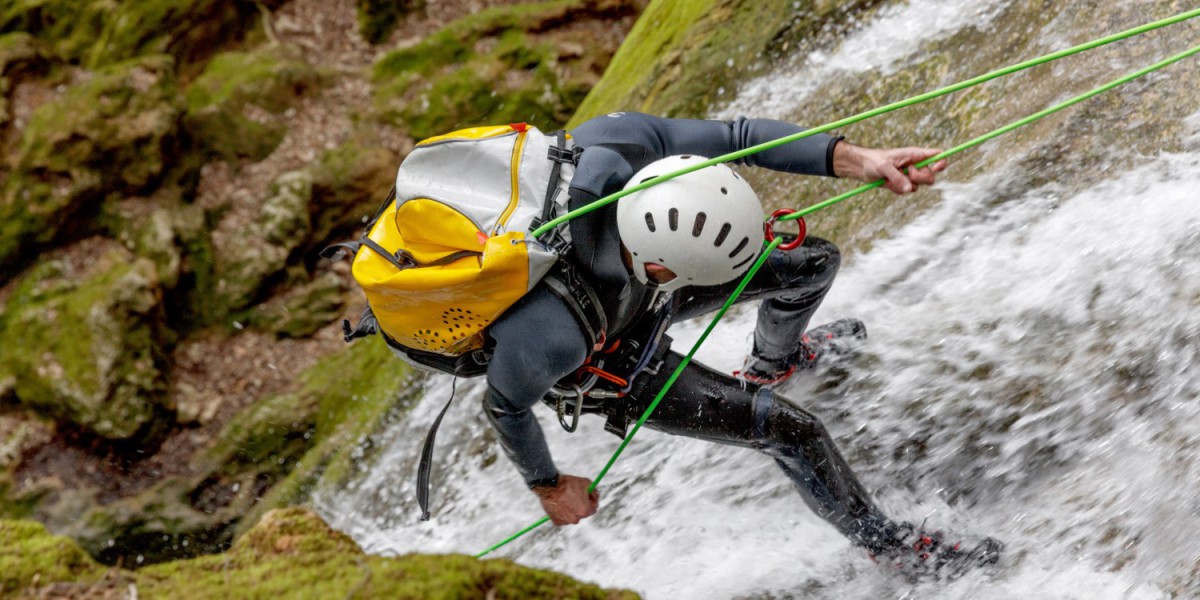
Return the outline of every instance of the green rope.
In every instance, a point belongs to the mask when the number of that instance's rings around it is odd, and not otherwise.
[[[1084,101],[1119,86],[1192,56],[1200,52],[1200,45],[1191,49],[1114,80],[1102,86],[1009,124],[938,154],[916,164],[913,168],[922,168],[938,161],[966,150]],[[861,186],[796,212],[780,217],[779,221],[794,220],[885,184],[886,180],[882,179]]]
[[[1177,23],[1200,16],[1200,8],[1154,22],[1001,69],[949,86],[788,136],[704,161],[677,171],[659,176],[637,185],[606,196],[578,209],[569,212],[548,222],[534,230],[531,235],[536,238],[571,219],[596,210],[621,198],[677,177],[714,165],[735,160],[808,137],[859,122],[877,116],[942,96],[1010,74]]]
[[[775,248],[781,243],[783,239],[776,239],[765,247],[756,261],[695,343],[615,452],[588,488],[589,493],[594,490],[609,471],[673,385],[717,324],[735,302]],[[979,145],[1028,124],[1199,53],[1200,45],[1191,49],[1114,80],[1102,86],[963,143],[919,163],[915,167],[920,168]],[[882,186],[886,181],[880,180],[859,187],[797,212],[781,217],[780,221],[793,220],[872,189]],[[475,556],[481,558],[513,541],[549,521],[549,517],[544,517]],[[1200,15],[1200,9],[1186,14],[1193,16]],[[677,176],[691,171],[685,171],[671,176]],[[665,181],[669,176],[657,178]],[[652,179],[646,186],[654,184]]]
[[[773,250],[783,242],[782,238],[778,238],[765,246],[758,258],[694,344],[631,430],[626,436],[619,447],[588,488],[588,493],[593,492],[629,444],[691,361],[694,355],[718,323],[734,303],[766,261]],[[480,558],[520,537],[548,521],[550,517],[542,517],[541,519],[475,556]]]

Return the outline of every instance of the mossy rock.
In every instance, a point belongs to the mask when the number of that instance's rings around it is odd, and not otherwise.
[[[519,566],[507,560],[480,560],[464,555],[411,555],[393,558],[366,555],[348,536],[329,527],[317,515],[303,508],[271,511],[226,553],[149,566],[136,571],[101,568],[69,539],[50,535],[40,524],[21,521],[0,521],[0,596],[59,597],[122,597],[134,588],[141,599],[169,598],[222,599],[234,596],[247,599],[355,597],[397,600],[427,600],[468,598],[523,599],[635,600],[639,596],[629,591],[607,590],[549,571]]]
[[[691,2],[652,0],[599,81],[571,119],[571,127],[593,117],[619,110],[633,110],[672,117],[703,118],[716,104],[735,97],[737,84],[773,65],[778,59],[817,38],[822,29],[839,31],[853,25],[852,17],[881,4],[886,0],[699,0]]]
[[[326,243],[348,237],[360,230],[377,211],[393,185],[399,160],[395,153],[380,145],[373,144],[368,140],[353,138],[342,145],[323,153],[311,169],[313,174],[313,202],[310,207],[312,230],[304,249],[310,253],[317,251]]]
[[[243,158],[253,161],[261,160],[277,147],[286,133],[286,124],[278,115],[295,105],[300,98],[318,88],[323,80],[316,69],[305,61],[297,49],[285,45],[271,44],[248,51],[226,52],[215,56],[196,80],[187,89],[184,125],[193,140],[205,148],[208,154],[228,160]],[[254,116],[248,116],[248,109],[257,110]]]
[[[40,75],[45,73],[52,61],[43,44],[31,35],[24,32],[14,32],[0,35],[0,77],[10,77],[17,79],[30,75]]]
[[[0,597],[8,597],[35,585],[59,581],[76,581],[89,578],[99,578],[104,571],[81,548],[68,538],[52,535],[39,523],[28,521],[14,521],[0,520]]]
[[[558,0],[549,2],[492,8],[461,18],[409,48],[394,51],[381,58],[374,67],[376,109],[385,121],[404,129],[417,138],[425,138],[486,120],[492,122],[533,122],[548,130],[564,125],[607,65],[615,46],[581,28],[568,31],[567,26],[591,19],[608,19],[636,13],[641,3],[631,0]]]
[[[0,345],[0,379],[13,378],[12,392],[17,403],[39,413],[75,425],[104,438],[117,440],[152,437],[169,409],[164,398],[163,359],[160,298],[154,265],[143,259],[136,259],[117,247],[95,258],[86,273],[73,273],[63,261],[47,260],[28,273],[15,289],[0,320],[0,335],[23,343]]]
[[[266,437],[238,437],[229,429],[214,448],[210,461],[216,464],[252,464],[262,468],[263,462],[248,463],[236,455],[253,456],[264,448],[280,448],[286,436],[303,437],[306,442],[303,452],[281,456],[278,451],[268,454],[278,464],[281,458],[290,466],[285,477],[272,487],[260,503],[249,512],[238,528],[243,531],[266,510],[307,502],[319,481],[323,485],[344,485],[357,476],[375,450],[373,436],[401,419],[418,399],[421,387],[413,381],[419,375],[395,357],[381,340],[371,339],[357,342],[346,350],[329,357],[303,375],[303,388],[276,409],[278,415],[304,414],[309,420],[307,429],[296,421],[288,428],[278,427]]]
[[[327,270],[308,282],[287,290],[279,296],[248,311],[244,319],[249,326],[274,333],[281,338],[304,338],[335,321],[343,314],[346,291],[342,276]]]
[[[15,274],[14,267],[36,250],[70,233],[77,237],[92,228],[86,217],[110,193],[138,194],[155,186],[174,156],[180,111],[170,58],[161,56],[122,63],[95,73],[91,78],[69,88],[58,101],[41,106],[33,114],[10,158],[11,171],[0,196],[0,262],[6,275]]]
[[[230,310],[242,309],[254,302],[275,276],[284,270],[291,255],[310,232],[309,208],[313,197],[313,177],[306,171],[294,171],[278,176],[271,186],[271,195],[263,202],[259,217],[240,230],[224,232],[214,245],[217,272],[219,279],[217,290],[221,305]]]
[[[425,0],[356,0],[356,5],[360,33],[370,44],[376,44],[385,41],[395,26],[406,16],[425,7]]]
[[[171,54],[185,64],[203,59],[227,43],[237,39],[257,24],[258,10],[254,3],[231,0],[146,0],[114,2],[106,0],[11,0],[0,12],[0,33],[25,31],[45,42],[63,59],[91,68],[101,67],[144,55],[164,53]],[[282,4],[282,0],[273,0],[263,3],[268,9]]]

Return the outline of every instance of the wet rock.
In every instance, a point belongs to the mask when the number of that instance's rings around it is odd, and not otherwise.
[[[22,340],[21,344],[0,345],[0,380],[12,380],[12,394],[17,404],[44,415],[76,425],[99,436],[115,440],[151,437],[159,418],[170,411],[163,396],[161,306],[155,267],[149,260],[135,259],[120,247],[100,245],[102,255],[91,257],[88,265],[80,269],[62,260],[47,260],[29,272],[17,286],[0,317],[0,330],[5,340]]]
[[[16,268],[35,251],[68,236],[74,237],[93,229],[87,217],[108,194],[137,194],[155,185],[171,160],[180,114],[169,57],[155,57],[120,64],[103,70],[66,90],[60,100],[37,108],[8,159],[12,170],[0,194],[0,282],[17,273]]]
[[[274,43],[246,52],[228,52],[217,55],[208,64],[204,71],[189,87],[186,94],[187,109],[184,118],[184,125],[190,136],[210,155],[229,160],[243,158],[253,161],[261,160],[277,147],[285,135],[286,125],[280,114],[294,105],[305,95],[319,87],[321,78],[316,69],[303,60],[298,50]]]

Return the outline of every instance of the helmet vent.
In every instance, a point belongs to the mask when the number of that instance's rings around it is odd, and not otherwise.
[[[733,266],[733,270],[737,271],[748,262],[753,259],[755,255],[751,253],[744,259],[735,265]]]
[[[714,242],[714,246],[718,247],[721,246],[729,234],[732,230],[732,225],[729,223],[725,223],[721,228]]]
[[[645,220],[648,228],[651,233],[655,232],[656,228],[654,220],[652,213],[648,212],[645,215]]]
[[[749,242],[749,238],[744,236],[741,241],[733,250],[729,255],[729,258],[732,258],[745,247]]]
[[[728,195],[728,189],[725,187],[721,187],[720,190],[723,195]]]
[[[675,208],[671,208],[668,213],[669,221],[669,226],[672,231],[678,231],[679,214],[679,210]]]
[[[693,237],[698,237],[701,235],[706,219],[706,213],[700,211],[696,216],[695,221],[693,225],[692,232]]]

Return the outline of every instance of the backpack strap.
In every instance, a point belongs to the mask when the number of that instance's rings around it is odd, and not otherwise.
[[[552,167],[545,196],[542,213],[539,218],[535,218],[531,224],[530,229],[536,229],[553,218],[553,214],[557,198],[561,191],[560,185],[561,181],[561,166],[565,163],[573,165],[577,165],[584,148],[578,147],[567,148],[565,130],[556,131],[556,145],[549,148],[546,157],[554,163]],[[556,232],[549,232],[554,237],[558,237]]]

